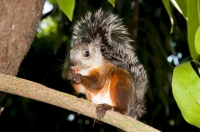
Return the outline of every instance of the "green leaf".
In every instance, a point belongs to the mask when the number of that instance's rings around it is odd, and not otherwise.
[[[198,54],[200,54],[200,27],[199,27],[195,35],[195,48]]]
[[[172,3],[175,7],[185,18],[186,20],[187,18],[187,1],[185,0],[171,0]]]
[[[195,39],[195,34],[197,30],[200,25],[200,19],[199,21],[200,17],[199,12],[200,0],[187,0],[187,15],[188,19],[187,23],[188,35],[188,39],[189,47],[191,55],[194,60],[198,60],[200,56],[197,53],[195,49],[195,43],[194,45]]]
[[[114,8],[115,4],[115,0],[108,0],[112,5]]]
[[[174,25],[174,21],[172,15],[172,13],[170,5],[170,0],[163,0],[163,3],[165,7],[170,18],[171,26],[172,24],[170,31],[171,34],[173,31]]]
[[[178,105],[184,118],[187,122],[200,128],[200,81],[198,76],[192,67],[190,62],[186,62],[186,63],[181,64],[176,67],[175,67],[174,71],[173,76],[172,86],[173,94]]]
[[[72,21],[73,17],[74,8],[75,4],[75,0],[57,0],[57,2],[61,10],[66,14],[70,21]]]

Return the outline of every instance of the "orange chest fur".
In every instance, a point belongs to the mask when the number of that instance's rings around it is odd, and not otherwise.
[[[111,87],[110,89],[111,81],[107,81],[101,90],[92,90],[94,91],[87,90],[89,89],[81,84],[73,84],[73,86],[75,90],[77,93],[81,93],[86,95],[87,100],[91,101],[96,104],[100,104],[105,103],[113,106],[114,105],[110,95]]]
[[[129,73],[125,70],[121,68],[112,67],[107,66],[103,71],[104,76],[100,75],[99,71],[101,71],[99,69],[92,72],[88,75],[88,78],[96,74],[94,73],[99,73],[96,79],[96,81],[90,85],[85,85],[85,83],[81,82],[78,84],[73,84],[73,86],[75,90],[77,93],[81,93],[86,95],[87,100],[91,101],[96,104],[104,104],[104,103],[114,106],[117,104],[117,99],[120,97],[124,97],[128,96],[128,93],[130,93],[131,82],[131,78]],[[101,88],[97,89],[99,90],[92,89],[90,86],[92,85],[99,85],[103,87]],[[93,79],[96,77],[92,77]],[[84,80],[85,79],[81,80],[84,81]],[[118,96],[121,95],[123,96]],[[119,98],[122,99],[124,98]],[[102,84],[103,82],[103,86]]]

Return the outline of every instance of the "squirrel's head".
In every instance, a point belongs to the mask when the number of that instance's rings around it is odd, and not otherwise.
[[[76,72],[74,73],[79,73],[83,75],[86,75],[91,71],[101,67],[101,66],[103,62],[103,57],[102,55],[100,46],[101,42],[101,38],[99,37],[98,36],[95,40],[88,44],[84,43],[80,43],[77,38],[75,41],[74,39],[74,45],[70,51],[70,68]]]

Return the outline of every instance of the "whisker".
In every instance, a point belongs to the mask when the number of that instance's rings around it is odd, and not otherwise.
[[[57,63],[56,63],[49,67],[48,69],[56,68],[58,66],[63,65],[63,63],[59,63],[61,62]]]
[[[86,68],[89,67],[80,61],[81,67],[82,68]]]
[[[60,62],[64,62],[65,61],[58,58],[53,58],[51,59],[56,60]]]
[[[44,76],[43,81],[44,81],[49,74],[55,69],[58,68],[58,70],[56,71],[58,71],[65,66],[62,65],[64,64],[57,63],[55,64],[53,64],[49,69],[51,70],[48,70],[47,74]]]

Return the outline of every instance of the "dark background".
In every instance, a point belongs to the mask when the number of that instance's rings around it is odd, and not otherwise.
[[[148,73],[149,81],[149,87],[147,95],[147,113],[140,120],[140,121],[164,132],[181,131],[188,130],[194,132],[200,130],[197,128],[189,124],[184,120],[178,107],[173,97],[171,85],[173,69],[178,64],[191,59],[188,46],[187,37],[187,30],[186,21],[172,5],[175,24],[174,31],[171,35],[170,30],[171,27],[169,17],[161,0],[117,0],[114,9],[107,0],[101,0],[97,1],[91,0],[76,0],[76,3],[74,13],[74,17],[72,22],[65,16],[53,0],[49,0],[53,5],[53,10],[44,15],[44,17],[40,20],[48,26],[45,27],[41,24],[38,28],[37,33],[31,48],[22,63],[19,70],[18,77],[24,78],[47,86],[57,90],[76,95],[69,82],[62,77],[66,66],[64,62],[65,58],[68,54],[69,48],[71,41],[72,25],[89,10],[94,11],[100,8],[111,11],[119,15],[123,20],[130,33],[135,41],[133,44],[138,54],[139,58],[144,65]],[[4,102],[5,106],[5,109],[0,117],[0,125],[1,131],[9,131],[13,130],[23,132],[23,131],[30,132],[40,131],[57,132],[95,131],[99,132],[118,131],[118,129],[105,123],[94,123],[94,120],[85,116],[54,106],[33,100],[13,95],[8,94]],[[72,116],[76,117],[71,120],[68,118]]]

